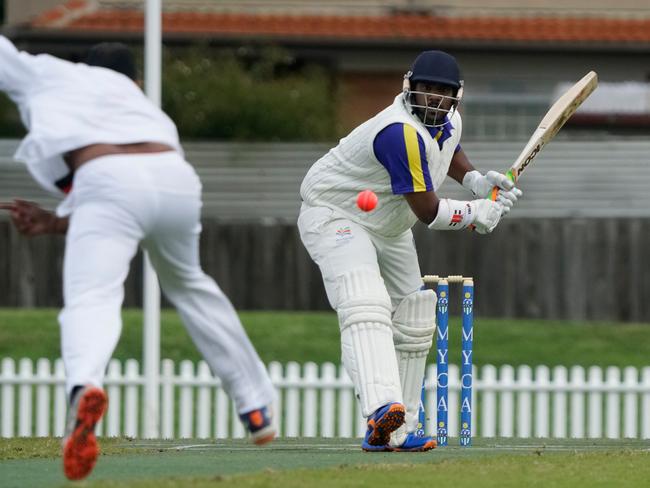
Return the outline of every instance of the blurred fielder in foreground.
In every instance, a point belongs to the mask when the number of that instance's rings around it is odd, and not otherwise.
[[[425,451],[437,446],[434,438],[415,436],[421,389],[427,355],[431,346],[435,328],[435,292],[424,290],[411,228],[418,219],[434,230],[460,230],[471,226],[481,234],[490,233],[522,194],[505,175],[492,171],[484,175],[475,170],[459,144],[462,124],[457,108],[461,99],[463,82],[455,58],[441,51],[428,51],[420,54],[405,77],[403,90],[389,107],[355,129],[310,168],[301,186],[302,205],[298,225],[303,243],[321,270],[329,301],[338,314],[341,333],[343,363],[352,379],[368,426],[362,448],[367,451]],[[435,193],[447,175],[452,177],[473,194],[474,200],[460,201],[438,198]],[[355,204],[358,192],[369,189],[378,195],[378,206],[373,212],[363,213]],[[494,202],[487,198],[495,185],[499,189]]]
[[[4,204],[19,231],[29,236],[46,233],[67,233],[64,266],[64,307],[59,316],[67,390],[71,402],[63,445],[64,472],[69,479],[82,479],[91,472],[99,452],[93,429],[107,408],[107,397],[102,388],[104,372],[121,333],[120,309],[124,298],[123,284],[139,243],[148,251],[165,294],[175,306],[196,345],[235,402],[241,417],[257,444],[271,441],[275,434],[268,407],[274,399],[274,389],[264,367],[240,323],[233,306],[214,281],[202,271],[199,260],[201,184],[192,167],[184,159],[175,125],[163,112],[148,100],[136,83],[135,62],[125,45],[105,44],[93,47],[85,64],[75,64],[46,55],[33,56],[17,50],[10,41],[0,35],[0,87],[17,105],[28,132],[14,158],[25,162],[32,175],[45,189],[67,195],[54,214],[22,200]]]

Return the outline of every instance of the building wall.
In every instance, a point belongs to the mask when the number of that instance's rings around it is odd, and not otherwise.
[[[61,0],[5,0],[5,23],[8,25],[15,25],[25,23],[31,20],[32,18],[41,13],[63,3]]]
[[[650,81],[650,49],[633,52],[581,52],[575,49],[560,51],[549,51],[533,50],[525,52],[494,50],[479,51],[432,45],[431,48],[442,48],[457,56],[465,81],[465,104],[469,105],[494,94],[530,95],[531,99],[550,102],[555,86],[562,82],[578,80],[590,70],[596,70],[601,82]],[[367,49],[341,51],[336,54],[333,62],[338,72],[340,125],[343,131],[349,130],[387,106],[401,89],[402,77],[420,49],[407,49],[391,51]]]
[[[359,15],[374,15],[394,11],[419,12],[440,12],[450,15],[475,15],[485,13],[504,15],[520,15],[530,13],[572,14],[572,15],[589,13],[612,16],[637,14],[649,8],[646,0],[617,0],[615,10],[610,0],[455,0],[306,0],[222,0],[218,2],[207,0],[166,0],[167,8],[186,9],[196,8],[204,4],[214,11],[272,13],[313,13]],[[142,5],[145,0],[100,0],[103,5]]]
[[[512,16],[543,15],[594,15],[612,17],[629,17],[650,16],[650,7],[647,0],[618,0],[614,9],[611,0],[480,0],[444,0],[440,1],[420,0],[354,0],[350,1],[334,0],[229,0],[216,2],[208,0],[164,0],[164,8],[181,10],[206,9],[217,12],[286,13],[303,14],[350,15],[378,15],[396,11],[408,12],[437,13],[444,15],[460,16],[479,15]],[[7,25],[14,25],[26,22],[36,15],[58,5],[65,4],[64,0],[5,0]],[[97,0],[98,4],[108,8],[143,8],[144,0]]]

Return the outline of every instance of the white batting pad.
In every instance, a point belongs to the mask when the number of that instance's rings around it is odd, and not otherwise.
[[[399,366],[399,372],[404,402],[406,409],[406,423],[391,436],[391,444],[396,446],[402,444],[408,432],[414,432],[417,427],[422,384],[424,376],[427,356],[432,344],[435,328],[436,293],[431,290],[421,290],[404,298],[397,308],[393,317],[394,340]]]
[[[338,304],[337,309],[341,331],[342,361],[353,382],[360,401],[363,416],[367,417],[380,407],[391,402],[402,402],[398,365],[393,339],[390,316],[391,310],[391,303],[381,276],[371,268],[360,268],[352,270],[341,277],[338,292]]]

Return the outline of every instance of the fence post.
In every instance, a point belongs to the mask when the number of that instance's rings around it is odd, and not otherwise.
[[[532,381],[532,371],[529,366],[523,365],[518,368],[518,377],[517,381],[518,385],[517,412],[517,437],[523,437],[527,438],[531,436],[532,418],[532,403],[531,399]]]
[[[18,376],[20,381],[19,390],[19,403],[18,414],[19,418],[18,435],[21,437],[32,437],[32,397],[33,375],[33,363],[29,358],[24,358],[19,361],[19,371]]]
[[[534,433],[535,437],[540,437],[544,438],[549,437],[549,395],[548,390],[550,383],[550,369],[546,366],[541,365],[536,367],[534,388],[538,391],[535,394],[535,426]]]
[[[110,437],[119,437],[122,431],[121,426],[121,388],[120,383],[122,379],[122,365],[119,360],[113,359],[109,362],[107,373],[107,392],[109,404],[106,416],[106,435]]]
[[[624,395],[624,438],[636,438],[638,430],[638,421],[637,402],[638,396],[635,390],[639,385],[638,376],[638,370],[634,367],[629,366],[624,369],[624,386],[626,391]]]
[[[37,395],[36,406],[36,437],[45,437],[49,436],[50,428],[50,391],[51,385],[47,383],[51,379],[50,362],[45,358],[41,358],[37,360],[36,376],[38,383],[36,397]]]
[[[175,366],[173,361],[169,359],[163,359],[161,362],[161,376],[160,380],[161,388],[161,433],[163,438],[174,438],[175,403],[174,390],[174,382]],[[219,413],[217,413],[217,420],[219,417]]]
[[[180,364],[180,380],[182,385],[180,388],[179,425],[179,438],[191,438],[193,433],[194,416],[193,415],[193,387],[190,385],[194,377],[194,364],[188,360],[183,360]]]
[[[2,429],[1,436],[7,438],[14,437],[14,417],[15,413],[14,404],[15,400],[14,391],[14,385],[10,382],[15,379],[16,375],[15,369],[15,363],[13,359],[9,358],[3,358],[2,363],[2,373],[0,377],[3,381],[7,381],[2,387],[2,406],[1,410],[2,420]]]
[[[321,432],[321,436],[327,438],[333,437],[335,432],[334,418],[335,400],[335,390],[333,386],[336,380],[336,369],[333,363],[323,363],[321,370],[321,380],[325,385],[321,392],[321,406],[320,410]]]
[[[243,438],[248,434],[244,427],[239,417],[239,414],[236,407],[235,403],[231,401],[232,423],[232,438]]]
[[[300,366],[295,362],[289,362],[286,367],[285,374],[286,381],[289,383],[286,392],[285,435],[287,437],[297,437],[299,433],[299,426],[300,418],[299,409],[300,391],[297,385],[300,383]]]
[[[281,385],[283,381],[283,369],[282,364],[276,361],[272,361],[269,365],[268,369],[270,378],[276,389],[276,396],[273,409],[276,413],[273,421],[275,426],[278,437],[284,436],[284,431],[283,429],[284,425],[282,421],[283,409],[283,396],[284,390]]]
[[[60,437],[64,435],[68,399],[66,394],[65,383],[65,370],[63,360],[59,358],[54,362],[54,375],[56,383],[54,390],[54,435]]]
[[[207,384],[205,385],[201,384],[198,389],[197,402],[197,413],[198,417],[197,422],[197,437],[203,439],[211,437],[211,423],[212,418],[211,411],[211,387]],[[213,378],[210,369],[205,361],[200,361],[198,365],[197,378],[200,383],[209,383]]]
[[[566,391],[568,388],[568,374],[567,369],[563,366],[556,366],[553,370],[553,381],[556,390],[553,396],[553,414],[553,429],[552,436],[556,438],[565,438],[567,433],[567,395]]]
[[[641,377],[642,386],[644,393],[642,394],[641,405],[641,439],[650,439],[650,366],[647,366],[642,369]]]
[[[513,437],[514,410],[514,395],[512,390],[515,386],[514,373],[514,368],[508,364],[501,367],[500,374],[499,385],[502,390],[500,397],[499,434],[500,437]]]
[[[125,373],[124,377],[126,381],[124,413],[125,421],[125,428],[124,432],[126,436],[133,437],[137,437],[138,433],[138,422],[139,418],[138,411],[138,399],[139,387],[137,383],[139,376],[139,363],[134,359],[127,359],[125,366]]]
[[[497,370],[495,366],[491,365],[485,365],[481,370],[481,382],[482,387],[481,398],[481,410],[480,414],[481,422],[481,435],[485,437],[496,437],[497,415],[496,393],[494,390],[497,384]]]
[[[229,424],[229,399],[224,389],[222,384],[216,389],[215,396],[216,420],[216,438],[228,438],[229,432],[228,426]],[[274,411],[277,416],[281,415],[281,412],[274,407]]]
[[[583,390],[586,384],[585,377],[585,370],[580,366],[573,366],[571,369],[571,386],[572,390],[571,397],[571,438],[585,438],[585,402],[584,397],[585,395]]]
[[[303,399],[303,409],[302,416],[303,420],[302,435],[306,437],[315,437],[317,434],[317,421],[318,417],[317,398],[317,391],[315,387],[319,383],[318,370],[318,366],[313,362],[309,362],[304,365],[303,374],[303,382],[304,386]]]
[[[620,438],[620,405],[619,403],[620,397],[619,393],[614,390],[620,385],[620,371],[617,367],[609,366],[606,371],[606,384],[608,390],[606,402],[606,438]]]
[[[591,438],[598,438],[602,436],[602,393],[598,390],[603,387],[602,369],[597,366],[591,366],[588,371],[588,383],[590,391],[588,395],[588,430],[587,435]]]

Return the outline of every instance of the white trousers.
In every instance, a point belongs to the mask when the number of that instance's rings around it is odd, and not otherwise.
[[[336,310],[339,304],[337,287],[343,274],[353,268],[359,267],[372,268],[382,276],[394,310],[404,297],[419,290],[422,286],[421,274],[412,233],[410,230],[396,237],[388,238],[371,233],[362,226],[339,215],[331,209],[324,207],[310,207],[303,204],[298,221],[298,226],[303,243],[312,258],[320,268],[330,305]]]
[[[246,334],[231,303],[214,281],[202,271],[199,260],[201,184],[192,167],[174,152],[152,154],[107,156],[86,163],[76,172],[73,190],[65,204],[72,210],[66,241],[64,264],[64,308],[59,316],[62,334],[62,353],[65,365],[67,391],[76,385],[102,385],[106,368],[121,333],[121,307],[124,296],[123,285],[140,242],[148,252],[166,297],[174,304],[195,344],[215,374],[220,377],[226,390],[234,400],[240,414],[270,404],[276,397],[269,376]]]
[[[311,207],[303,204],[298,222],[301,238],[312,259],[319,265],[330,304],[338,312],[342,335],[342,360],[355,386],[363,414],[367,417],[380,406],[390,402],[403,402],[407,409],[407,424],[391,438],[391,445],[402,445],[407,432],[414,432],[416,428],[425,358],[421,355],[414,355],[395,347],[395,321],[391,313],[390,339],[386,340],[383,320],[371,324],[363,323],[346,335],[352,326],[344,324],[340,317],[360,317],[367,311],[369,317],[378,317],[381,311],[381,296],[387,296],[380,287],[384,287],[390,300],[384,300],[394,313],[406,297],[414,297],[423,284],[413,237],[410,230],[391,238],[379,236],[326,207]],[[376,282],[351,287],[344,277],[353,270],[357,270],[356,280],[363,276]],[[402,321],[401,342],[405,331],[416,325]],[[413,311],[401,309],[402,315],[412,319]],[[425,356],[429,350],[425,347],[421,352]],[[366,293],[368,289],[374,290],[372,294]]]

